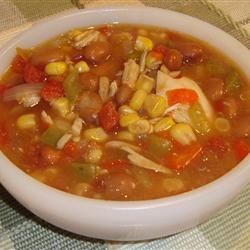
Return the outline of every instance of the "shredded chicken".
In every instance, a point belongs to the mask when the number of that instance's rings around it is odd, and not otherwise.
[[[176,121],[174,122],[181,123],[186,123],[191,124],[191,120],[189,115],[188,113],[189,105],[184,104],[180,104],[176,109],[171,112],[171,117]]]
[[[80,136],[82,129],[82,122],[81,118],[76,118],[72,125],[71,129],[72,133],[72,134],[74,137],[79,136]]]
[[[145,51],[141,54],[139,66],[139,71],[142,72],[145,70],[146,61],[147,51]]]
[[[199,102],[203,109],[209,121],[212,121],[214,118],[214,113],[213,108],[201,89],[196,82],[191,79],[186,77],[182,77],[178,79],[173,78],[166,74],[161,71],[158,71],[157,75],[157,79],[156,94],[160,95],[166,98],[166,91],[183,88],[195,90],[197,94],[199,99]]]
[[[72,135],[67,133],[65,134],[58,140],[57,144],[56,148],[57,146],[57,149],[63,149],[65,145],[72,137]]]
[[[46,112],[46,111],[43,110],[41,113],[41,118],[43,122],[49,124],[47,125],[52,125],[53,124],[53,120],[52,119]]]
[[[99,83],[99,94],[102,100],[103,101],[105,102],[109,97],[110,82],[108,77],[102,76],[101,78],[100,76]]]
[[[124,64],[124,69],[122,77],[122,82],[123,84],[127,84],[129,87],[134,88],[135,84],[136,81],[139,75],[139,66],[134,60],[130,59]]]
[[[79,49],[83,48],[88,45],[92,42],[97,41],[98,37],[99,37],[100,33],[99,31],[92,30],[88,30],[86,31],[81,33],[73,37],[73,45],[74,47]]]
[[[128,143],[121,141],[117,141],[113,140],[115,141],[110,141],[105,144],[105,147],[110,148],[116,148],[121,149],[123,147],[128,147],[134,150],[135,151],[140,152],[141,150],[141,148],[136,146],[129,143]]]
[[[116,93],[118,89],[117,82],[116,81],[112,81],[109,88],[109,92],[108,96],[111,97],[113,97]]]
[[[169,169],[148,159],[141,155],[136,152],[129,147],[128,146],[124,146],[120,148],[128,153],[128,158],[132,164],[137,165],[135,166],[141,167],[147,169],[153,170],[157,172],[160,172],[166,174],[172,174],[172,171]]]
[[[25,107],[33,107],[35,106],[40,102],[41,98],[38,94],[34,93],[25,93],[27,94],[20,96],[22,97],[17,96],[17,98],[16,98],[19,104],[21,104]]]

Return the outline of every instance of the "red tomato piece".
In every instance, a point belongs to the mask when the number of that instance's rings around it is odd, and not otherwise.
[[[36,67],[29,63],[24,67],[24,72],[23,70],[24,76],[24,80],[28,83],[32,83],[43,82],[45,80],[45,76],[44,72]]]
[[[20,55],[16,55],[11,64],[11,67],[14,72],[19,74],[23,74],[24,73],[24,69],[27,63],[27,60],[26,60],[22,57]]]
[[[163,56],[167,56],[165,55],[167,54],[169,49],[164,45],[162,44],[156,44],[153,49],[153,51],[157,52],[163,55]]]
[[[181,88],[183,89],[177,89],[165,92],[168,98],[168,103],[170,106],[175,104],[178,103],[189,104],[191,105],[198,101],[198,96],[196,92],[196,91],[189,89]]]
[[[165,158],[165,165],[173,169],[182,169],[188,166],[191,161],[195,159],[202,150],[202,147],[199,143],[191,145],[182,147],[182,149],[175,153]]]
[[[71,157],[72,158],[77,158],[79,156],[80,150],[79,143],[73,142],[74,141],[70,141],[67,143],[66,144],[63,149],[63,153],[67,154],[66,155]]]
[[[236,159],[240,161],[245,158],[248,154],[249,152],[250,154],[250,147],[248,143],[243,139],[240,138],[236,140],[235,141],[233,144],[233,148]]]
[[[50,82],[46,83],[42,89],[40,94],[43,99],[48,102],[54,99],[59,98],[64,96],[64,91],[63,84],[61,82],[55,81],[48,81]]]
[[[115,107],[112,101],[110,101],[105,104],[104,105],[101,109],[98,114],[99,121],[101,126],[102,126],[104,130],[108,131],[112,131],[116,126],[119,120],[119,115],[115,108]]]

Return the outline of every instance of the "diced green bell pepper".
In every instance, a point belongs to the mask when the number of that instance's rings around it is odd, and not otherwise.
[[[171,150],[172,146],[172,142],[166,139],[160,137],[156,135],[152,134],[153,135],[149,135],[147,141],[148,150],[154,154],[158,156],[162,156]]]
[[[75,175],[81,179],[82,181],[89,182],[93,181],[96,176],[96,165],[92,164],[82,163],[72,163],[71,167]]]
[[[63,136],[64,132],[56,127],[55,126],[51,126],[42,134],[41,139],[41,141],[45,144],[50,145],[48,146],[56,147],[57,143],[58,140]]]

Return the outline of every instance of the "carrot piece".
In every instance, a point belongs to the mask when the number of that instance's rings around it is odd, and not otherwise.
[[[196,92],[196,91],[189,89],[181,88],[183,89],[177,89],[165,92],[168,98],[168,103],[170,106],[176,104],[176,103],[189,104],[191,105],[198,101],[198,96]]]
[[[195,159],[202,150],[202,147],[199,143],[191,145],[182,147],[182,150],[177,151],[179,152],[174,153],[166,158],[165,161],[165,165],[173,169],[183,169],[188,166],[191,161]]]
[[[56,99],[64,96],[64,91],[63,84],[60,82],[52,80],[45,84],[41,91],[40,95],[44,100],[49,102],[50,101],[54,99]]]
[[[36,67],[29,63],[24,67],[23,73],[24,75],[24,80],[28,83],[32,83],[43,82],[45,80],[45,76],[44,72]]]
[[[248,143],[243,139],[239,138],[238,140],[237,138],[233,144],[233,147],[235,158],[240,161],[245,158],[248,154],[249,152],[250,154],[250,147]]]
[[[112,101],[109,101],[103,106],[98,114],[98,116],[100,124],[104,130],[108,131],[112,131],[116,126],[119,120],[119,115],[115,108],[115,107]]]

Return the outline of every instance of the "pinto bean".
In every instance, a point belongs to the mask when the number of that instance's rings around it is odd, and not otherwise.
[[[80,115],[84,120],[85,121],[89,123],[93,123],[95,120],[97,116],[97,114],[100,110],[102,106],[102,101],[100,97],[97,93],[90,91],[84,91],[80,97],[79,103],[79,107],[78,105]]]
[[[127,84],[123,84],[118,90],[115,97],[116,99],[116,103],[117,101],[118,105],[122,105],[128,102],[132,96],[133,92],[132,88],[130,88]]]
[[[250,136],[250,115],[246,115],[238,118],[233,122],[233,130],[235,135],[240,137],[249,136]]]
[[[79,81],[83,90],[89,90],[95,92],[98,90],[99,80],[98,76],[96,74],[89,72],[84,72],[79,75]]]
[[[215,101],[219,100],[222,96],[223,95],[224,81],[222,79],[214,77],[209,77],[211,78],[206,79],[203,84],[204,86],[204,91],[206,95],[210,100]]]
[[[103,176],[102,180],[102,184],[104,188],[104,194],[107,199],[116,200],[123,200],[129,197],[132,193],[136,187],[136,184],[134,178],[133,178],[127,174],[123,173],[114,172]]]
[[[180,51],[184,58],[183,59],[184,61],[188,63],[189,62],[197,62],[201,61],[204,54],[202,47],[197,44],[189,42],[190,43],[184,43],[177,45],[177,49]]]
[[[100,41],[96,41],[98,42],[93,42],[89,45],[84,48],[83,51],[85,58],[92,63],[97,64],[99,64],[103,62],[110,57],[111,53],[111,47],[109,43],[108,42]]]
[[[182,64],[183,56],[178,50],[174,49],[169,49],[171,50],[168,50],[164,59],[164,63],[169,70],[172,71],[179,70],[181,68]]]

